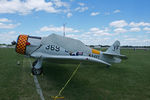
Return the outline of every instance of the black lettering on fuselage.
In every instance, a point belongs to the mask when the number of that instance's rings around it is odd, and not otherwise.
[[[101,56],[97,55],[89,54],[90,57],[99,58]]]
[[[47,50],[55,51],[59,52],[60,51],[60,47],[55,45],[49,45],[44,48]]]

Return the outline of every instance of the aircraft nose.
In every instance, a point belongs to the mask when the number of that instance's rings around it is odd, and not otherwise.
[[[27,44],[28,45],[29,45],[31,44],[27,42],[28,38],[28,35],[19,35],[17,41],[16,48],[16,52],[21,54],[25,54]]]

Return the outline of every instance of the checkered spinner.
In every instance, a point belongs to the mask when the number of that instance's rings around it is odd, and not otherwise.
[[[17,42],[16,51],[17,52],[21,54],[25,54],[26,47],[26,43],[28,39],[28,35],[20,35]]]

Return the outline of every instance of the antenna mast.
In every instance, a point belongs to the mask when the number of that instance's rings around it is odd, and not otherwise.
[[[63,24],[63,34],[65,38],[65,24]]]

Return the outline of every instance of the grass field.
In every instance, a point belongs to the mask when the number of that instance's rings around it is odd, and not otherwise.
[[[121,50],[122,54],[127,55],[129,59],[124,61],[119,64],[113,64],[113,66],[108,69],[103,65],[95,64],[91,65],[87,65],[81,64],[79,69],[75,76],[65,89],[62,94],[66,98],[63,100],[150,100],[150,51],[138,50],[135,51],[131,50]],[[24,56],[19,55],[15,53],[13,49],[0,49],[0,100],[40,100],[38,95],[37,95],[35,87],[32,76],[30,76],[30,66],[28,58],[24,58]],[[38,79],[42,88],[44,96],[46,100],[52,100],[49,96],[55,96],[66,82],[73,71],[76,68],[77,64],[68,64],[67,62],[64,64],[58,64],[50,62],[43,62],[44,70],[44,76],[38,76]],[[17,65],[18,59],[21,64]]]
[[[39,96],[36,91],[33,79],[30,75],[31,70],[29,66],[30,66],[27,58],[24,58],[24,56],[18,54],[13,50],[15,49],[0,48],[0,100],[40,100]],[[17,61],[20,61],[20,65],[17,65]]]

